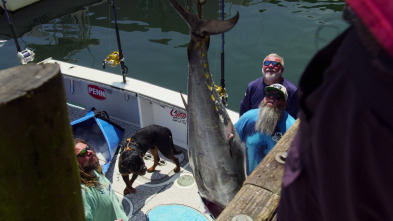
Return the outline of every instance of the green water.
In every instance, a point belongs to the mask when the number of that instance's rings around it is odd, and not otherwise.
[[[336,0],[280,0],[225,0],[224,14],[227,19],[239,12],[240,18],[235,27],[225,34],[225,79],[230,109],[237,111],[247,85],[250,81],[261,76],[261,62],[268,53],[276,52],[285,58],[285,77],[297,85],[303,70],[314,54],[348,26],[341,18],[344,2]],[[125,63],[129,67],[128,76],[174,90],[186,93],[188,65],[187,56],[187,45],[189,41],[188,26],[173,9],[167,0],[116,0],[115,5]],[[27,33],[18,33],[18,40],[22,49],[27,47],[36,51],[35,61],[40,61],[48,57],[102,70],[102,62],[109,53],[117,49],[112,9],[108,3],[105,1],[100,3],[33,27]],[[0,48],[0,70],[18,65],[15,43],[10,36],[0,36]],[[210,68],[216,83],[220,84],[220,72],[221,36],[212,36],[208,55]],[[205,19],[221,19],[221,0],[208,0],[203,7],[203,15]],[[121,74],[120,66],[115,68],[107,67],[106,71]],[[191,5],[191,11],[196,12],[193,0],[189,0]],[[187,0],[178,0],[182,5],[186,5]],[[0,19],[7,19],[2,14]]]

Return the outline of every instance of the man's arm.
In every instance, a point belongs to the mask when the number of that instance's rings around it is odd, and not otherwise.
[[[291,98],[288,103],[288,105],[286,109],[289,114],[295,119],[299,118],[298,117],[298,102],[297,91],[296,91]]]
[[[245,94],[240,104],[239,117],[241,116],[251,108],[250,97],[250,87],[247,87]]]

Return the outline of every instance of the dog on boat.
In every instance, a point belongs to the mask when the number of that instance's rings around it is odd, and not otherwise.
[[[167,158],[171,160],[176,166],[173,171],[177,173],[180,171],[180,166],[178,158],[174,156],[183,152],[175,149],[172,138],[172,133],[168,128],[157,125],[150,125],[139,130],[130,138],[128,138],[125,145],[124,145],[119,158],[119,171],[127,187],[123,191],[124,195],[131,193],[136,193],[136,189],[132,187],[133,183],[138,175],[145,175],[146,171],[150,173],[154,171],[160,160],[159,153],[160,152]],[[153,156],[154,160],[153,166],[148,169],[146,168],[143,157],[149,149]],[[133,174],[131,180],[129,178],[129,174]]]

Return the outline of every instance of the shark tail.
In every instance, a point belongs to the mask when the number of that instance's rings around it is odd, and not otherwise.
[[[223,33],[233,28],[237,22],[239,18],[239,13],[237,12],[235,16],[228,20],[206,20],[200,19],[195,15],[190,12],[183,7],[175,0],[169,0],[173,6],[184,20],[186,21],[190,28],[192,34],[199,36],[211,35]]]

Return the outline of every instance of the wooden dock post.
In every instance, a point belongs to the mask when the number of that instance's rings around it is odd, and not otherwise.
[[[276,155],[287,151],[297,131],[300,120],[298,118],[293,126],[289,129],[275,146],[255,169],[247,178],[244,183],[243,186],[216,220],[217,221],[236,221],[240,220],[249,221],[266,221],[275,220],[276,211],[279,201],[279,196],[281,189],[281,183],[284,170],[284,165],[280,163],[276,160]],[[244,215],[248,216],[251,219],[246,219]]]
[[[79,173],[73,146],[72,135],[60,69],[57,64],[29,64],[0,71],[0,175],[0,220],[84,220]]]

